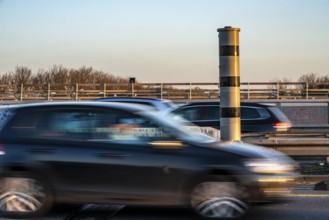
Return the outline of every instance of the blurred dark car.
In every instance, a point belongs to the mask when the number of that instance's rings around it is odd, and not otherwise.
[[[247,102],[241,102],[240,106],[241,112],[241,132],[268,133],[275,133],[281,131],[287,131],[291,126],[290,120],[287,117],[279,108],[274,105],[268,104],[263,104]],[[177,108],[170,111],[186,119],[199,126],[204,127],[212,127],[220,130],[220,102],[196,102],[181,106]]]
[[[185,121],[177,121],[176,116],[168,114],[165,118],[159,116],[158,112],[152,112],[143,106],[121,103],[83,102],[63,103],[59,102],[9,106],[0,109],[0,213],[8,217],[23,218],[32,217],[44,214],[55,203],[106,203],[130,205],[159,205],[184,206],[189,205],[202,216],[212,218],[238,217],[246,213],[250,204],[255,201],[264,201],[285,197],[289,191],[289,182],[296,176],[294,162],[284,154],[265,148],[243,143],[220,142],[193,130],[193,125]]]
[[[167,110],[176,106],[172,101],[164,99],[151,98],[147,98],[129,97],[114,97],[112,98],[102,98],[94,100],[94,101],[109,102],[115,102],[132,103],[146,105],[151,107],[157,110],[162,111],[167,111]]]

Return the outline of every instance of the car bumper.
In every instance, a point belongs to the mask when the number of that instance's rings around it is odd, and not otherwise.
[[[287,175],[273,175],[275,176],[267,175],[261,175],[256,178],[256,182],[255,186],[256,186],[253,191],[252,200],[257,201],[269,201],[280,200],[289,198],[295,182],[298,176],[298,174],[291,174]]]

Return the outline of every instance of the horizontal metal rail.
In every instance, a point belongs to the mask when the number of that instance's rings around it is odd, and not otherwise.
[[[108,83],[94,84],[22,84],[18,85],[12,84],[0,84],[0,100],[86,100],[105,97],[138,97],[161,98],[175,100],[220,99],[219,87],[219,83],[200,83],[130,83],[112,84]],[[329,99],[329,83],[309,83],[291,82],[287,83],[283,82],[240,82],[240,93],[241,99],[298,99]]]
[[[322,132],[313,130],[312,133],[299,130],[299,132],[289,133],[283,133],[273,134],[269,136],[265,135],[262,136],[254,134],[246,134],[242,136],[242,141],[248,143],[268,147],[279,151],[291,156],[310,157],[319,157],[319,156],[328,158],[329,163],[329,139],[327,135],[329,130]]]

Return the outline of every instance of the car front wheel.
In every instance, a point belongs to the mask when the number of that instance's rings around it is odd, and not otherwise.
[[[9,217],[18,218],[22,218],[36,216],[43,214],[48,211],[52,204],[52,197],[50,192],[43,181],[41,179],[31,176],[24,175],[20,176],[16,176],[2,177],[0,180],[0,210],[5,216]]]
[[[205,218],[225,219],[226,218],[236,218],[240,217],[244,215],[248,212],[249,208],[247,201],[247,195],[245,190],[237,182],[230,180],[226,179],[214,178],[209,178],[209,179],[202,181],[193,188],[191,195],[191,204],[194,210],[200,215]]]

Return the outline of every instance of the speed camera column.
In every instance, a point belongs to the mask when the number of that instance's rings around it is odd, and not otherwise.
[[[239,36],[240,28],[233,28],[229,26],[225,26],[224,28],[217,29],[219,36],[219,69],[220,75],[219,79],[220,85],[220,125],[221,139],[225,141],[241,141],[240,103],[240,80],[239,47]]]

